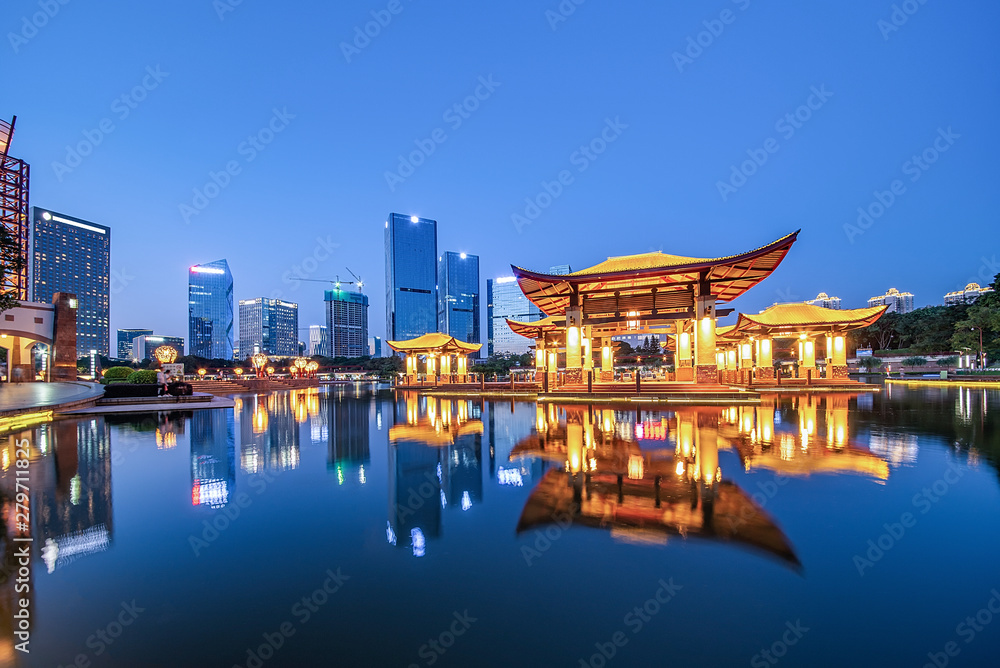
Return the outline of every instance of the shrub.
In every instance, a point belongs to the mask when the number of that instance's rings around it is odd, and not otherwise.
[[[928,361],[926,358],[918,356],[905,357],[901,362],[903,366],[912,367],[922,366],[926,365]]]
[[[936,363],[940,366],[957,366],[959,362],[959,356],[952,356],[938,359]]]
[[[876,370],[882,367],[882,360],[876,357],[864,357],[860,358],[858,362],[859,366],[869,370]]]
[[[127,380],[128,383],[139,384],[156,384],[157,371],[153,370],[137,370],[128,375]]]
[[[118,366],[116,367],[112,367],[106,370],[101,379],[101,384],[108,384],[118,382],[126,382],[127,378],[135,371],[130,367]]]

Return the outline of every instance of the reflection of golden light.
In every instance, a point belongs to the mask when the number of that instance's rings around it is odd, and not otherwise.
[[[2,452],[2,467],[5,472],[10,466],[10,457],[9,450],[5,447]]]
[[[644,458],[640,455],[630,455],[628,462],[628,478],[634,480],[639,480],[643,478],[644,470]]]
[[[782,433],[780,436],[779,449],[780,447],[780,458],[787,461],[792,459],[794,455],[796,446],[795,438],[790,434]]]
[[[679,476],[683,475],[685,470],[685,461],[679,460],[676,465],[676,474]]]
[[[306,402],[299,401],[295,408],[295,418],[297,423],[304,423],[308,418],[308,408]]]
[[[252,417],[253,433],[258,434],[264,433],[267,429],[268,425],[268,414],[267,410],[259,406],[256,406]]]
[[[155,441],[158,449],[169,449],[177,446],[177,438],[175,433],[170,431],[163,432],[157,427],[155,434]]]

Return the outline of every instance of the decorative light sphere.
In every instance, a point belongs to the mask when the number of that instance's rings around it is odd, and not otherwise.
[[[270,375],[274,373],[275,372],[275,368],[272,366],[270,366],[266,368],[266,372]]]
[[[206,375],[207,371],[206,369],[202,368],[201,368],[197,370],[198,375],[202,377],[202,378]]]
[[[235,370],[234,368],[234,372],[237,376],[241,376],[244,372],[245,371],[241,368],[236,368]]]
[[[318,362],[314,361],[312,361],[307,364],[306,369],[306,370],[310,372],[314,372],[318,370],[319,366]]]
[[[178,354],[176,348],[166,345],[156,347],[154,354],[155,358],[162,364],[166,364],[173,363],[176,359]]]
[[[307,366],[308,362],[305,358],[299,357],[294,360],[294,366],[299,369],[302,369]]]
[[[261,352],[259,352],[254,354],[251,358],[254,367],[259,369],[264,367],[267,363],[269,361],[267,355]]]

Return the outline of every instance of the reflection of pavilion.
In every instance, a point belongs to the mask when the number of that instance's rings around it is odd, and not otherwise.
[[[790,543],[768,514],[734,483],[723,480],[718,461],[718,427],[722,409],[688,408],[691,430],[679,429],[676,451],[643,452],[636,441],[622,439],[615,431],[612,411],[594,411],[581,407],[566,407],[566,427],[544,421],[543,431],[519,444],[511,456],[538,456],[562,461],[564,470],[550,470],[530,495],[518,524],[518,532],[553,523],[580,525],[610,530],[614,537],[637,542],[667,543],[668,536],[694,537],[737,544],[761,550],[795,567],[800,563]]]
[[[390,428],[389,467],[389,519],[386,539],[393,545],[412,548],[414,556],[424,556],[427,540],[439,537],[442,532],[442,515],[445,508],[461,508],[464,512],[482,501],[482,441],[483,427],[480,408],[467,400],[441,400],[431,397],[417,397],[415,393],[405,393],[395,404],[394,425]]]
[[[234,492],[235,484],[235,448],[233,415],[230,411],[216,410],[196,411],[191,418],[191,448],[192,504],[219,508],[228,504]]]

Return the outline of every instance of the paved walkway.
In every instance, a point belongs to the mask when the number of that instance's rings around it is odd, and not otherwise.
[[[18,384],[0,383],[0,415],[34,409],[43,409],[90,399],[95,399],[103,395],[104,387],[98,384],[83,382],[55,382],[51,383],[35,382],[27,382]]]

